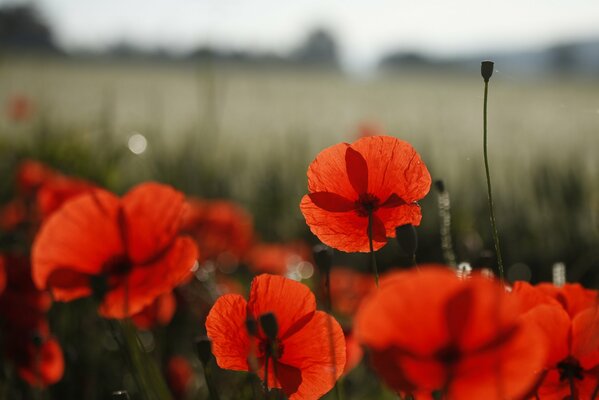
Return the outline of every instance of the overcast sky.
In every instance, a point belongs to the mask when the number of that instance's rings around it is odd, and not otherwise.
[[[371,66],[384,53],[391,50],[417,50],[439,55],[480,52],[487,49],[500,50],[539,47],[579,38],[599,37],[599,0],[452,0],[448,1],[414,0],[35,0],[48,20],[52,23],[60,43],[69,47],[100,47],[123,40],[149,47],[162,46],[178,51],[185,50],[201,44],[209,44],[231,49],[249,49],[285,52],[302,41],[309,29],[318,26],[327,27],[337,38],[343,59],[349,67]],[[0,0],[0,4],[5,3],[16,0]]]

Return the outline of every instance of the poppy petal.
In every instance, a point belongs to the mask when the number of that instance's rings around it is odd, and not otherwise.
[[[308,195],[302,198],[300,206],[302,212],[311,231],[324,243],[339,250],[347,252],[369,252],[368,231],[368,218],[360,216],[355,212],[330,212],[316,205]],[[378,250],[385,245],[387,240],[381,232],[380,224],[374,225],[374,250]]]
[[[184,208],[184,195],[167,185],[150,182],[138,185],[126,194],[122,199],[125,221],[124,232],[126,239],[127,253],[134,264],[143,264],[168,247],[177,234],[181,225]]]
[[[368,192],[373,194],[380,199],[386,199],[394,193],[398,195],[409,204],[422,198],[428,193],[431,183],[431,177],[425,165],[418,154],[409,143],[390,136],[373,136],[363,138],[353,143],[351,147],[362,155],[368,164]]]
[[[570,352],[570,335],[571,323],[570,318],[566,312],[561,307],[552,305],[542,304],[523,314],[523,318],[534,322],[543,334],[546,339],[547,343],[548,354],[546,364],[549,366],[553,366],[568,356]]]
[[[206,323],[207,334],[212,342],[212,351],[220,368],[227,369],[245,371],[249,370],[247,359],[250,353],[250,340],[246,329],[247,309],[247,302],[242,296],[234,294],[230,294],[219,297],[207,316]]]
[[[541,375],[546,353],[544,341],[538,339],[540,334],[534,325],[524,321],[506,343],[481,352],[471,354],[458,363],[454,371],[450,372],[454,378],[449,389],[448,398],[455,399],[483,399],[496,400],[522,398],[532,387]]]
[[[274,313],[278,324],[278,337],[284,339],[302,328],[313,316],[316,309],[315,297],[306,285],[280,276],[262,274],[252,280],[248,305],[248,313],[257,319],[263,314],[270,312]]]
[[[320,152],[310,165],[307,172],[309,192],[332,192],[349,199],[357,199],[357,193],[350,182],[348,177],[345,157],[346,155],[346,149],[350,146],[346,143],[340,143],[327,148]]]
[[[79,196],[63,205],[59,210],[52,214],[36,236],[32,249],[32,278],[38,288],[45,289],[48,285],[49,278],[56,270],[69,269],[77,273],[92,275],[101,274],[105,262],[115,254],[122,254],[124,250],[120,237],[117,221],[119,202],[118,198],[108,192],[101,190],[96,190],[91,193]],[[72,287],[81,294],[81,287]],[[66,288],[62,295],[68,297]]]
[[[316,311],[312,319],[300,330],[283,340],[284,350],[280,362],[301,370],[301,383],[295,393],[287,393],[291,399],[310,399],[319,398],[333,388],[336,381],[343,373],[346,361],[346,353],[345,340],[342,329],[334,318],[321,311]],[[282,388],[286,388],[286,382],[281,379]]]
[[[63,376],[65,367],[63,353],[59,343],[56,339],[52,338],[44,342],[41,347],[37,347],[32,343],[27,343],[27,348],[22,351],[20,359],[17,362],[17,370],[20,377],[31,385],[37,387],[43,387],[51,385],[61,380]]]
[[[330,212],[348,212],[356,209],[356,204],[353,202],[337,194],[329,192],[315,192],[308,195],[314,204],[323,209]]]
[[[358,195],[367,193],[368,189],[368,167],[365,159],[360,153],[349,146],[346,150],[345,157],[347,175],[352,186]]]
[[[420,206],[414,203],[406,204],[396,207],[380,207],[374,214],[384,223],[384,227],[386,232],[386,236],[391,238],[396,236],[396,228],[403,225],[410,224],[414,226],[419,226],[422,218]]]
[[[572,321],[572,354],[580,363],[584,369],[589,370],[599,366],[599,306],[593,306],[579,313]]]
[[[161,257],[149,264],[141,266],[134,266],[130,274],[124,275],[114,288],[106,294],[100,307],[100,314],[107,318],[123,318],[137,313],[150,304],[159,296],[170,291],[183,282],[190,276],[192,268],[197,259],[197,250],[194,242],[188,237],[179,237]]]

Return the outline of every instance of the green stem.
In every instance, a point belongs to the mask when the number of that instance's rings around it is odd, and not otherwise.
[[[375,282],[378,289],[379,284],[379,280],[378,269],[375,255],[373,245],[373,215],[371,210],[368,216],[368,237],[369,241],[370,257],[371,269],[375,276]]]
[[[268,350],[265,356],[265,360],[264,377],[264,389],[267,396],[268,397],[269,388],[268,387],[268,375],[269,359],[269,355]]]
[[[490,210],[490,217],[494,242],[494,245],[496,253],[500,280],[504,280],[504,274],[503,263],[499,244],[499,240],[494,211],[494,206],[492,194],[492,190],[488,159],[487,144],[487,111],[488,89],[488,79],[486,82],[485,80],[484,93],[483,117],[484,133],[483,144],[484,160],[487,184],[489,208]]]
[[[204,365],[204,375],[205,379],[209,392],[210,400],[219,400],[219,396],[213,382],[212,371],[212,367],[208,365]]]

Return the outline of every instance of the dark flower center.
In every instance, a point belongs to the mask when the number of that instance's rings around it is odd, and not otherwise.
[[[277,339],[273,344],[269,339],[262,339],[259,344],[259,350],[260,354],[264,354],[275,359],[279,359],[282,357],[284,350],[284,346],[281,340]],[[268,349],[270,345],[270,350]]]
[[[567,357],[567,358],[558,363],[557,367],[560,373],[560,381],[564,381],[572,379],[576,379],[583,380],[584,378],[583,373],[583,369],[580,364],[575,358],[571,357]]]
[[[359,216],[366,217],[375,211],[380,207],[380,202],[379,198],[372,194],[368,193],[364,193],[359,196],[357,201],[355,202],[356,206],[356,211]]]
[[[459,348],[450,345],[441,349],[436,352],[435,357],[438,360],[442,363],[446,365],[452,365],[458,362],[461,358],[462,354]]]
[[[133,266],[129,258],[125,255],[117,255],[110,258],[103,264],[102,268],[103,274],[108,275],[115,275],[120,276],[125,275],[130,272]]]

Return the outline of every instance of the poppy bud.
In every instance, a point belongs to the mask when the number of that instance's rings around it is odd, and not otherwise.
[[[112,399],[115,400],[129,400],[130,398],[127,391],[126,390],[122,390],[120,391],[116,391],[112,393]]]
[[[396,228],[396,239],[399,245],[403,251],[412,256],[416,254],[415,253],[417,248],[417,235],[414,226],[410,224],[405,224],[407,225],[402,225]]]
[[[203,365],[207,365],[210,360],[213,356],[211,349],[211,343],[210,339],[206,336],[201,336],[196,341],[196,351],[199,358]]]
[[[332,262],[333,252],[331,248],[322,244],[320,244],[313,247],[313,252],[314,260],[320,271],[325,273],[330,270],[332,266]]]
[[[436,180],[434,183],[435,187],[439,193],[443,193],[445,192],[445,188],[444,181],[442,180]]]
[[[246,320],[246,328],[250,336],[255,337],[258,335],[258,329],[256,320],[252,317],[248,317]]]
[[[276,340],[277,335],[278,331],[278,326],[275,315],[272,313],[265,313],[260,316],[260,324],[262,328],[268,339],[272,341]]]
[[[484,82],[488,82],[493,73],[494,63],[495,62],[489,61],[482,61],[481,66],[481,74],[484,80]]]

